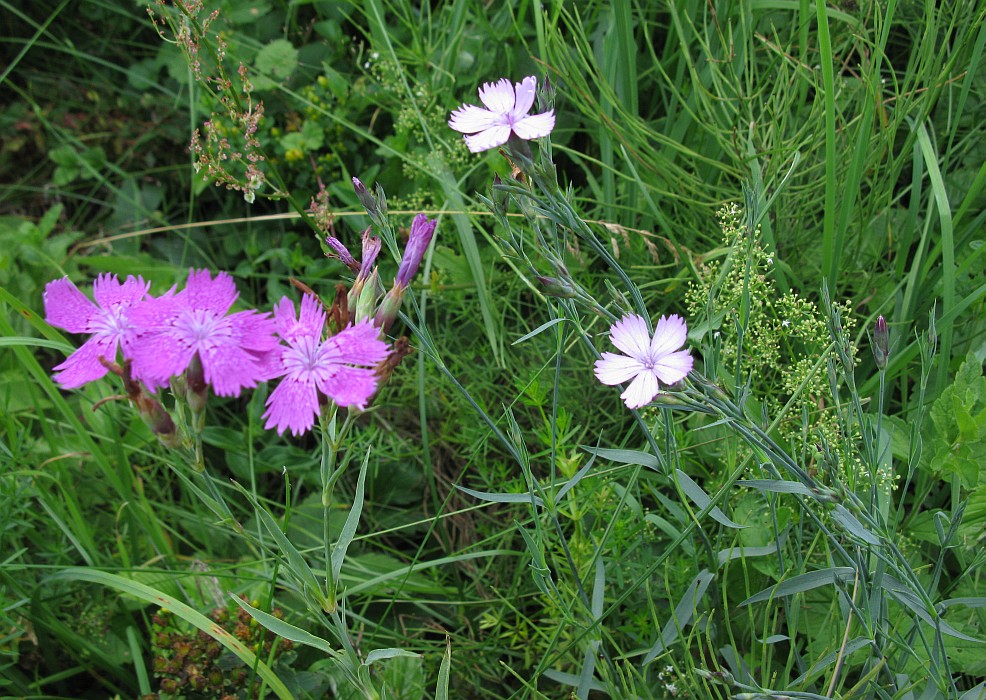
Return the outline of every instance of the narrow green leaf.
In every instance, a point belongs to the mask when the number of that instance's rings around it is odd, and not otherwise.
[[[388,648],[374,650],[368,653],[364,662],[364,666],[369,666],[374,663],[380,661],[397,657],[409,657],[416,658],[421,656],[420,654],[396,648]]]
[[[435,696],[436,700],[449,700],[449,688],[451,664],[451,646],[450,637],[446,636],[446,649],[440,667]]]
[[[695,577],[676,606],[671,618],[665,625],[658,640],[644,658],[643,665],[650,663],[676,640],[680,631],[691,622],[698,608],[698,604],[713,579],[713,574],[706,570],[702,570]]]
[[[349,512],[346,521],[334,546],[331,555],[331,572],[333,581],[338,581],[344,560],[349,547],[354,539],[361,515],[364,501],[365,480],[370,453],[368,449],[360,468],[353,505]]]
[[[754,603],[804,592],[822,586],[834,584],[836,580],[848,581],[854,574],[855,570],[850,567],[833,567],[811,572],[793,577],[760,592],[748,598],[738,605],[742,607]]]
[[[526,493],[498,493],[477,491],[457,484],[455,484],[455,488],[478,499],[489,502],[504,503],[533,503],[539,507],[543,507],[544,503],[542,499],[537,496]]]
[[[282,531],[278,524],[266,509],[258,503],[254,496],[243,487],[234,481],[233,486],[246,496],[253,506],[257,517],[274,540],[280,553],[286,557],[286,565],[290,573],[300,586],[304,595],[310,596],[321,605],[324,600],[324,596],[317,578],[300,552]]]
[[[318,649],[337,661],[342,661],[346,658],[342,651],[334,649],[329,642],[289,623],[254,607],[237,596],[231,595],[232,599],[263,626],[275,634],[288,640]]]
[[[677,477],[682,491],[701,510],[706,509],[712,502],[712,498],[695,482],[686,474],[680,470],[676,470]],[[748,526],[737,523],[728,518],[722,510],[717,506],[713,506],[709,512],[709,516],[714,520],[724,526],[734,529],[742,529]]]
[[[654,455],[640,451],[591,447],[582,445],[582,449],[587,452],[605,460],[624,464],[644,466],[654,470],[659,470],[660,466],[660,462]]]
[[[862,524],[850,511],[840,504],[837,504],[831,513],[833,520],[846,530],[854,537],[868,544],[877,546],[881,544],[881,540],[875,535],[865,528]]]
[[[510,345],[514,346],[518,345],[538,335],[544,331],[560,323],[562,323],[569,319],[561,318],[555,318],[544,323],[515,341]]]

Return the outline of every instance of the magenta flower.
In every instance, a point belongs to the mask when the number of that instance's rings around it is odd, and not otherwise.
[[[54,368],[56,381],[64,388],[75,388],[104,377],[109,369],[99,361],[101,357],[110,362],[115,361],[119,347],[127,358],[137,331],[130,317],[132,309],[146,297],[149,286],[141,277],[128,276],[125,282],[120,283],[116,275],[104,274],[98,276],[93,285],[95,304],[91,301],[67,278],[51,281],[46,286],[44,294],[45,315],[48,323],[72,333],[92,334],[90,338],[63,362]]]
[[[471,152],[479,152],[500,146],[507,142],[512,134],[526,140],[547,136],[554,129],[555,119],[553,110],[534,115],[529,114],[535,100],[536,77],[530,76],[513,85],[506,78],[493,83],[485,83],[479,90],[479,97],[487,109],[465,103],[452,113],[448,125],[453,129],[465,134],[465,142]]]
[[[437,220],[429,220],[424,213],[418,213],[413,220],[410,229],[408,242],[395,279],[395,285],[406,289],[417,271],[425,253],[433,237],[437,224]]]
[[[266,429],[276,428],[279,435],[287,429],[297,436],[312,428],[320,409],[319,395],[324,395],[340,406],[363,409],[378,387],[374,367],[387,358],[389,351],[387,343],[379,339],[379,330],[368,320],[347,327],[335,335],[323,340],[326,315],[318,301],[308,294],[302,298],[299,315],[296,319],[294,303],[286,296],[274,307],[274,318],[278,333],[288,345],[280,347],[274,377],[284,377],[267,399]]]
[[[638,315],[626,315],[611,327],[610,338],[612,343],[626,355],[604,352],[595,365],[595,375],[605,385],[616,385],[632,380],[621,396],[629,409],[639,408],[649,403],[660,391],[660,381],[666,385],[681,381],[693,368],[693,359],[688,350],[677,350],[686,342],[687,330],[685,321],[677,315],[663,316],[659,320],[652,339],[649,333],[645,319]]]
[[[132,320],[140,329],[140,335],[132,345],[133,374],[151,389],[167,385],[167,381],[187,370],[197,354],[205,383],[219,396],[239,396],[243,388],[252,388],[272,375],[274,354],[278,345],[273,322],[268,315],[252,310],[228,313],[239,294],[229,273],[219,272],[213,280],[208,270],[191,270],[185,288],[176,294],[173,289],[161,297],[147,300],[132,312]]]
[[[424,213],[419,213],[412,222],[407,245],[396,275],[393,287],[388,291],[378,308],[373,322],[385,332],[389,330],[395,320],[402,303],[402,298],[412,279],[417,272],[424,255],[433,237],[437,224],[437,220],[428,220]]]

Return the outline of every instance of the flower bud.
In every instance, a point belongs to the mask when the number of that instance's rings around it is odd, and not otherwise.
[[[437,220],[428,220],[424,213],[419,213],[414,219],[411,225],[408,242],[395,279],[395,286],[399,286],[405,289],[410,285],[410,281],[416,273],[434,234],[437,224]]]
[[[539,275],[535,277],[542,287],[544,295],[562,298],[572,298],[577,296],[576,292],[573,286],[567,282],[556,278]]]
[[[508,210],[509,194],[498,187],[503,184],[499,176],[495,174],[493,180],[491,189],[490,200],[493,204],[494,213],[499,216],[505,216]]]
[[[376,201],[380,217],[386,217],[389,211],[385,193],[382,185],[378,182],[376,185]]]
[[[355,192],[359,200],[368,213],[372,216],[376,213],[378,209],[376,200],[361,181],[354,176],[352,179]]]
[[[354,313],[352,322],[357,323],[364,319],[373,318],[375,313],[379,282],[377,270],[375,268],[371,273],[367,283],[360,286],[358,290],[354,286],[350,293],[349,304]]]
[[[171,448],[177,448],[181,442],[177,427],[170,415],[156,398],[148,394],[140,383],[132,378],[130,362],[126,361],[122,367],[121,375],[128,398],[132,401],[142,419],[164,446]]]
[[[375,371],[378,381],[378,388],[387,382],[396,368],[402,362],[403,358],[410,354],[412,351],[407,337],[402,336],[394,342],[391,352],[385,360],[376,367]]]
[[[553,109],[555,102],[556,91],[554,86],[552,85],[548,76],[546,75],[537,93],[538,109],[543,112]]]
[[[382,242],[379,237],[372,236],[372,227],[367,227],[362,233],[361,237],[362,243],[362,262],[359,269],[357,277],[365,280],[369,277],[371,269],[381,249]]]
[[[327,236],[326,241],[327,245],[334,250],[339,259],[344,263],[348,269],[355,273],[360,272],[360,264],[356,261],[343,243],[333,236]]]
[[[208,397],[208,386],[204,374],[204,369],[198,353],[194,353],[185,374],[186,384],[186,392],[185,397],[193,413],[198,414],[202,412],[205,408]]]
[[[382,330],[383,334],[387,332],[393,324],[401,307],[404,289],[396,284],[385,296],[378,308],[374,320],[374,324]]]
[[[880,370],[884,370],[887,365],[890,353],[889,330],[885,319],[881,314],[876,322],[872,338],[872,349],[876,365]]]

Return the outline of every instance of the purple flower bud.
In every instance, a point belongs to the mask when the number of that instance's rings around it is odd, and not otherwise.
[[[375,260],[381,249],[381,239],[371,235],[372,227],[367,227],[362,234],[362,262],[358,274],[358,279],[366,280],[369,276]]]
[[[379,206],[376,198],[372,195],[361,181],[357,177],[352,177],[354,189],[359,200],[370,216],[376,218],[379,214]]]
[[[882,370],[886,368],[890,354],[889,330],[885,319],[881,314],[876,321],[872,339],[872,348],[874,359],[878,369]]]
[[[360,265],[353,257],[343,243],[333,236],[327,236],[326,242],[336,253],[339,258],[349,269],[355,273],[359,273],[360,269]]]
[[[408,243],[406,248],[395,279],[395,287],[399,287],[403,290],[409,286],[411,278],[415,275],[434,234],[437,224],[437,220],[430,220],[421,212],[414,219],[411,226]]]

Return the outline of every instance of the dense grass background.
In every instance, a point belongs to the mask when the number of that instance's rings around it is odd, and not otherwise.
[[[97,0],[15,3],[2,0],[0,163],[0,519],[0,693],[16,697],[134,697],[160,691],[211,652],[185,649],[211,614],[246,645],[222,636],[217,669],[238,686],[186,698],[273,691],[284,696],[421,698],[711,697],[981,698],[983,657],[986,408],[983,226],[986,221],[985,3],[756,0],[741,2],[387,2],[210,1],[199,17],[220,10],[201,52],[207,74],[218,33],[231,76],[242,61],[266,110],[257,135],[284,197],[245,202],[242,193],[201,181],[188,148],[193,132],[222,108],[215,86],[198,80],[165,22],[174,12],[155,5],[161,36],[140,2]],[[296,277],[329,299],[349,272],[329,258],[302,214],[324,184],[336,233],[353,246],[369,220],[350,185],[353,176],[385,188],[392,221],[403,227],[422,209],[441,220],[402,333],[417,347],[351,433],[343,452],[351,462],[327,519],[337,537],[362,489],[360,524],[339,573],[347,595],[340,633],[298,595],[307,565],[320,577],[326,568],[317,437],[280,438],[260,427],[266,390],[210,403],[202,474],[157,440],[107,381],[64,393],[48,373],[77,343],[44,323],[41,294],[47,281],[66,274],[84,290],[99,272],[144,275],[158,293],[183,280],[190,265],[232,272],[244,303],[268,310]],[[484,81],[549,77],[559,120],[550,145],[563,192],[516,184],[508,218],[492,216],[483,203],[495,174],[510,183],[510,165],[494,151],[472,156],[445,121]],[[675,405],[632,414],[590,372],[613,315],[632,308],[637,293],[651,316],[686,314],[697,369],[720,389],[696,380]],[[365,660],[373,649],[399,648],[422,655],[375,662],[359,692],[324,648],[276,641],[268,629],[296,635],[275,619],[243,617],[231,594],[329,642]],[[543,295],[534,275],[567,274],[596,305]],[[889,321],[891,356],[882,372],[874,363],[868,334],[881,313]]]

